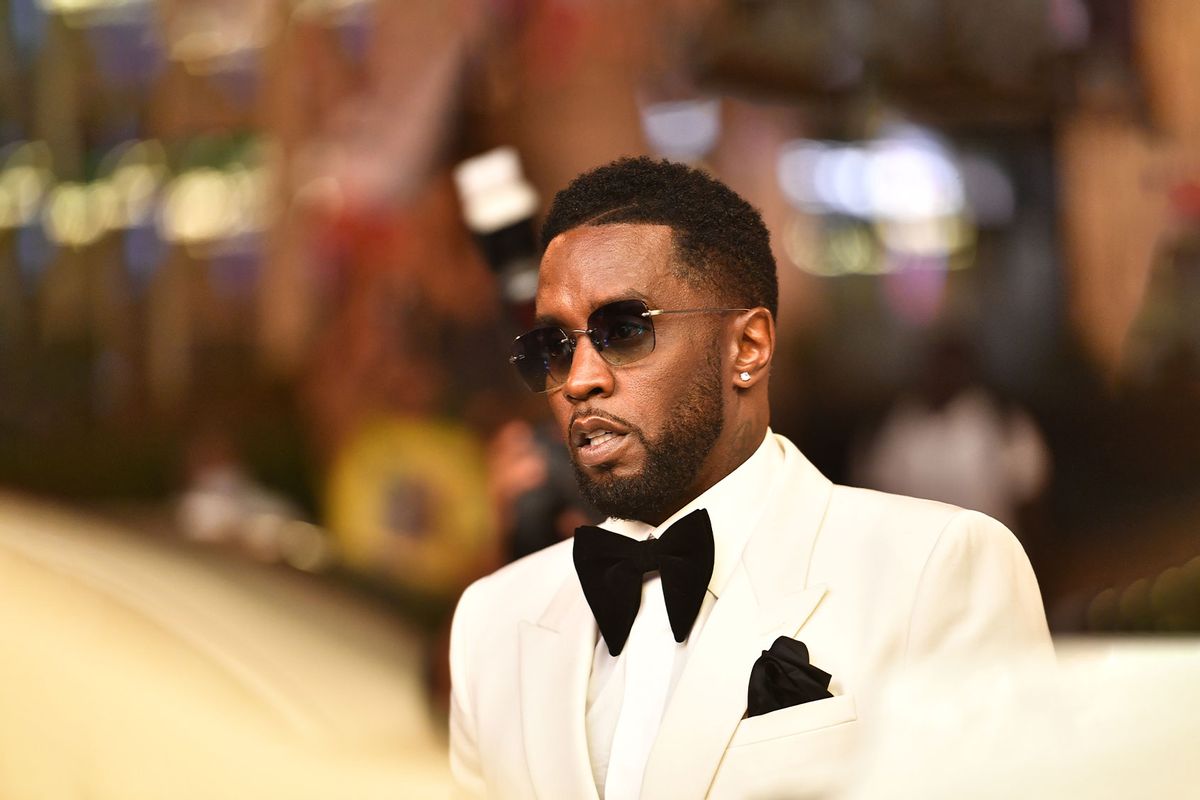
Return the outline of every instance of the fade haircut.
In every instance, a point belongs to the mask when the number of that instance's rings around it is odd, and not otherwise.
[[[730,306],[749,307],[764,306],[777,316],[778,289],[776,267],[767,230],[758,211],[726,185],[699,170],[680,163],[641,157],[624,158],[581,174],[555,196],[542,228],[543,248],[563,232],[579,227],[622,223],[664,225],[671,227],[677,275],[690,285],[711,291],[718,302]]]

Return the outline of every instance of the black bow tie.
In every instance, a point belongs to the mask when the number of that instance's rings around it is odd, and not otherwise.
[[[624,647],[640,605],[643,576],[648,572],[659,571],[669,621],[676,641],[681,642],[688,636],[703,601],[714,565],[714,545],[710,520],[706,510],[699,509],[674,522],[659,538],[640,541],[595,526],[582,526],[576,529],[573,550],[574,563],[583,591],[611,654],[616,657]]]

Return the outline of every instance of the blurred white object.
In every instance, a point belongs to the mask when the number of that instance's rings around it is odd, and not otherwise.
[[[241,539],[254,540],[256,518],[267,516],[284,519],[293,519],[299,516],[298,512],[285,498],[256,484],[238,468],[232,465],[208,468],[195,477],[180,499],[178,515],[180,526],[188,539],[205,542],[216,542]]]
[[[821,213],[837,213],[886,221],[912,222],[957,217],[967,209],[963,177],[954,155],[941,140],[923,128],[907,125],[897,127],[884,137],[865,143],[845,143],[798,139],[786,144],[781,148],[776,165],[776,178],[785,196],[796,209]]]
[[[934,665],[896,677],[885,690],[865,748],[862,764],[848,790],[836,795],[839,800],[914,799],[1029,800],[1159,798],[1197,797],[1200,792],[1200,759],[1195,758],[1200,737],[1200,639],[1168,638],[1058,641],[1059,669],[1051,672],[1036,664],[999,662],[988,665]]]
[[[721,107],[718,99],[689,99],[640,104],[641,122],[647,139],[655,153],[667,158],[692,162],[704,158],[717,144],[721,130]]]
[[[330,567],[336,559],[335,547],[329,534],[321,528],[303,520],[300,511],[283,496],[257,484],[234,465],[223,465],[206,469],[194,477],[191,484],[180,498],[177,513],[178,524],[187,539],[205,543],[237,543],[255,558],[266,563],[284,562],[298,569],[310,572],[319,572]]]
[[[859,464],[857,479],[864,485],[884,491],[932,499],[983,512],[1020,533],[1016,525],[1018,508],[1039,495],[1050,475],[1050,455],[1033,420],[1020,409],[1003,409],[980,387],[972,387],[958,393],[943,408],[933,408],[914,398],[905,398],[895,406]]]
[[[513,147],[500,147],[461,162],[454,170],[454,178],[463,207],[463,214],[471,231],[478,234],[488,234],[532,217],[538,209],[538,197],[536,191],[524,178],[518,153]]]
[[[164,538],[143,536],[0,494],[0,582],[5,596],[0,615],[0,798],[46,798],[222,800],[436,797],[450,792],[445,744],[428,712],[420,639],[374,609],[294,573],[271,570]]]

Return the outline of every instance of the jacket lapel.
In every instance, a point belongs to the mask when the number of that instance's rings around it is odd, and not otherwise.
[[[522,726],[527,763],[536,795],[541,798],[597,798],[586,741],[585,710],[595,633],[594,622],[576,578],[572,572],[541,618],[535,622],[521,622],[519,646]]]
[[[823,585],[808,585],[807,577],[810,558],[833,487],[791,444],[784,439],[785,461],[772,485],[770,505],[747,544],[740,563],[714,605],[670,701],[647,765],[642,796],[657,798],[696,798],[705,796],[729,742],[746,709],[748,677],[754,662],[778,635],[796,636],[827,591]]]

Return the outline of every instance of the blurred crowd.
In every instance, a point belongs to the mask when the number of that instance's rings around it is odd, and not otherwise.
[[[911,0],[406,0],[0,0],[0,486],[114,517],[138,507],[139,526],[354,585],[390,602],[423,633],[432,696],[444,691],[440,644],[458,593],[473,578],[560,539],[596,516],[581,500],[541,399],[525,391],[507,363],[509,340],[528,318],[538,218],[553,193],[578,172],[622,155],[648,153],[703,165],[762,209],[779,263],[781,343],[772,378],[773,428],[790,436],[831,479],[976,507],[1008,523],[1032,556],[1055,632],[1200,632],[1200,94],[1200,6],[1181,0]]]

